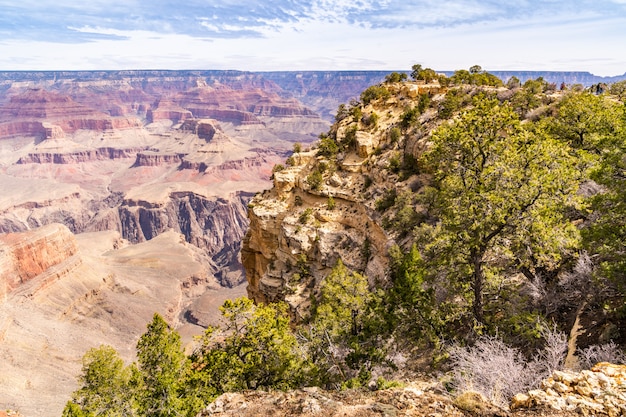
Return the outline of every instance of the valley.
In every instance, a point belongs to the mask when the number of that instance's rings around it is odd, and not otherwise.
[[[254,74],[219,72],[132,72],[98,73],[68,73],[2,73],[0,88],[0,265],[1,336],[0,340],[2,409],[18,409],[27,415],[60,415],[65,399],[76,386],[81,357],[88,348],[110,343],[132,361],[134,345],[154,312],[162,314],[183,334],[186,344],[219,318],[218,307],[224,299],[245,294],[245,280],[239,256],[240,245],[248,225],[247,204],[256,192],[269,187],[273,166],[286,158],[296,142],[308,145],[330,124],[273,82]],[[343,89],[358,94],[359,86],[347,85]]]

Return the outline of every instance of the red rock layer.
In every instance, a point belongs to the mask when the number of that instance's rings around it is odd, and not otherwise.
[[[0,138],[19,135],[40,136],[46,138],[62,136],[62,132],[71,133],[81,129],[102,131],[106,130],[135,128],[142,126],[142,122],[133,117],[112,117],[108,114],[103,113],[73,101],[70,97],[41,89],[30,89],[21,94],[11,97],[9,103],[0,108]],[[118,109],[117,113],[122,113],[122,109]]]
[[[11,233],[4,235],[0,235],[0,299],[23,284],[35,278],[50,268],[59,264],[73,256],[78,252],[76,240],[68,228],[60,224],[51,224],[35,230],[21,233]]]
[[[41,164],[49,163],[56,164],[70,164],[84,162],[88,162],[100,160],[115,159],[129,158],[141,151],[145,150],[145,148],[133,148],[121,149],[106,147],[77,152],[65,153],[31,153],[26,156],[19,159],[17,163],[22,164],[36,163]]]

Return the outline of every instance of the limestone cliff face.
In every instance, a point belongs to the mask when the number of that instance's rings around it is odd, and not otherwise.
[[[332,181],[322,192],[313,190],[306,184],[306,176],[318,161],[314,151],[298,155],[300,164],[275,174],[274,189],[254,198],[249,207],[250,226],[245,238],[242,253],[242,259],[247,275],[249,296],[257,301],[267,302],[282,300],[288,301],[296,317],[306,315],[312,294],[340,258],[350,269],[365,272],[372,284],[384,279],[387,267],[386,255],[390,239],[378,223],[376,213],[362,201],[360,195],[363,185],[363,174],[343,171],[333,174]],[[327,204],[329,196],[333,196],[335,207],[330,209]]]
[[[336,144],[348,143],[337,155],[328,156],[316,149],[294,154],[288,167],[274,174],[273,188],[255,197],[249,206],[250,227],[243,242],[242,259],[246,272],[249,296],[259,302],[283,300],[288,302],[296,319],[307,315],[311,296],[316,294],[320,284],[340,258],[349,269],[365,273],[372,287],[384,284],[388,273],[388,249],[402,237],[401,231],[383,229],[384,217],[376,208],[376,203],[390,190],[399,193],[420,181],[415,173],[402,177],[388,167],[403,153],[418,154],[422,137],[416,134],[394,137],[389,131],[398,124],[405,107],[414,103],[418,95],[408,91],[405,85],[386,85],[393,97],[384,102],[380,101],[362,107],[363,118],[356,120],[350,115],[334,125],[328,134]],[[439,85],[416,87],[416,91],[439,94]],[[374,127],[366,121],[374,112],[379,119]]]
[[[117,209],[122,236],[132,243],[139,243],[152,239],[167,230],[173,230],[183,235],[186,241],[203,250],[210,256],[219,268],[235,267],[239,265],[238,256],[241,241],[247,228],[246,205],[252,195],[248,193],[238,193],[229,198],[209,198],[190,192],[173,192],[165,203],[151,203],[143,201],[127,200]],[[221,282],[228,287],[239,283],[231,282]]]
[[[78,252],[77,244],[73,234],[64,226],[60,224],[51,224],[29,232],[0,235],[0,300],[4,299],[9,292],[17,289],[37,277],[41,280],[40,286],[45,285],[45,281],[58,278],[65,273],[68,268],[72,269],[79,260],[73,258]]]

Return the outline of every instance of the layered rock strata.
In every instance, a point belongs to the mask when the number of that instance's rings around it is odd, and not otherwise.
[[[67,262],[79,251],[73,235],[66,227],[60,224],[51,224],[29,232],[0,235],[0,299],[5,298],[8,293],[49,271],[52,267],[57,267]],[[49,273],[50,277],[40,278],[43,281],[59,275],[58,270],[56,275]]]

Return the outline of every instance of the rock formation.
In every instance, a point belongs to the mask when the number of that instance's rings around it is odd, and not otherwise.
[[[422,384],[387,390],[368,392],[349,390],[341,392],[328,392],[314,387],[285,393],[278,392],[272,393],[264,392],[228,393],[220,396],[198,415],[204,417],[226,417],[230,416],[245,417],[268,415],[279,417],[311,416],[322,415],[330,417],[341,417],[416,416],[414,417],[441,416],[460,417],[465,415],[462,411],[454,407],[450,399],[441,394],[441,389],[427,384]]]
[[[570,372],[555,371],[552,376],[542,382],[541,388],[524,393],[516,394],[511,403],[511,409],[545,408],[556,411],[570,411],[585,415],[616,417],[626,415],[626,365],[615,365],[607,363],[599,363],[590,370],[584,370],[578,373]]]
[[[52,268],[63,269],[60,265],[69,261],[79,251],[73,234],[64,226],[60,224],[51,224],[31,232],[23,233],[11,233],[0,236],[0,299],[4,299],[7,294],[20,287],[37,277],[43,282],[38,285],[43,286],[49,277],[42,278],[42,275]]]
[[[384,284],[388,270],[388,249],[402,236],[396,231],[386,230],[382,227],[383,219],[376,207],[376,200],[381,198],[390,190],[400,192],[421,180],[416,174],[402,179],[388,170],[389,163],[399,151],[400,144],[392,139],[389,130],[416,95],[410,93],[403,85],[387,87],[404,100],[390,99],[388,103],[378,104],[385,109],[375,129],[368,128],[364,121],[347,117],[335,124],[328,135],[335,135],[339,143],[352,140],[353,144],[332,158],[315,149],[292,155],[290,165],[274,174],[273,188],[255,197],[249,205],[250,226],[242,247],[242,261],[246,271],[249,297],[262,302],[284,300],[288,302],[295,319],[307,316],[311,297],[340,258],[349,269],[362,272],[368,277],[371,286]],[[441,87],[437,84],[419,87],[421,92],[438,94]],[[365,107],[364,114],[374,113],[378,109],[371,105]],[[408,140],[404,149],[420,146]],[[313,175],[318,175],[318,182],[312,180]],[[361,130],[353,131],[354,126],[360,126]]]

